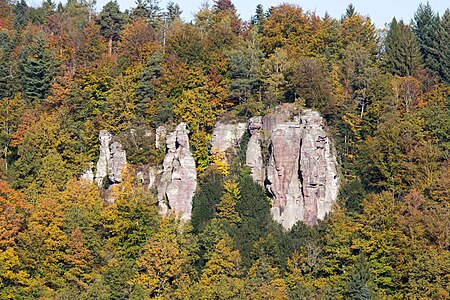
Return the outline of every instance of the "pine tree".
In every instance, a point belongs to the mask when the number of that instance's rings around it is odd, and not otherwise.
[[[233,98],[237,98],[238,103],[246,105],[248,110],[249,101],[254,95],[258,93],[261,87],[261,68],[263,57],[263,53],[260,49],[256,41],[256,37],[252,37],[253,41],[249,41],[248,43],[240,45],[228,53],[229,65],[229,74],[231,78],[230,88]]]
[[[27,24],[29,20],[29,8],[25,0],[21,0],[20,3],[18,0],[16,4],[15,4],[13,8],[13,12],[15,15],[14,24],[14,28],[17,30],[21,31]]]
[[[146,111],[151,100],[155,100],[157,93],[158,88],[160,85],[160,79],[162,75],[163,69],[162,60],[163,62],[163,57],[161,52],[155,52],[148,60],[142,71],[138,84],[135,90],[135,93],[138,99],[136,110],[137,118],[142,120],[146,114]]]
[[[419,47],[426,67],[431,74],[438,75],[441,68],[439,46],[439,42],[441,38],[441,34],[439,26],[439,16],[434,13],[428,1],[426,5],[420,4],[414,16],[413,26],[413,30],[419,42]]]
[[[159,0],[136,0],[136,7],[132,9],[131,14],[132,19],[138,19],[140,18],[145,20],[150,23],[153,27],[157,27],[160,22],[161,18],[161,9],[159,5]]]
[[[12,97],[15,89],[17,89],[16,78],[14,68],[15,64],[12,58],[13,58],[14,43],[12,38],[9,33],[5,30],[0,30],[0,99],[6,97]]]
[[[374,295],[373,288],[371,285],[371,276],[369,272],[369,268],[366,260],[364,256],[360,255],[357,260],[351,271],[349,280],[348,285],[348,293],[349,299],[354,300],[369,300],[374,299]]]

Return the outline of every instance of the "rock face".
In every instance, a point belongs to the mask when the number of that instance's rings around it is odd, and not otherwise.
[[[158,149],[164,145],[164,141],[166,137],[166,130],[165,126],[161,125],[156,129],[155,144],[155,148]]]
[[[219,122],[214,128],[211,138],[211,145],[212,151],[216,151],[225,152],[230,149],[237,149],[242,138],[244,134],[247,129],[247,124],[245,123],[227,124]]]
[[[309,225],[315,225],[318,219],[322,219],[330,212],[337,197],[339,185],[336,168],[337,164],[330,144],[330,140],[324,129],[323,119],[317,111],[305,110],[297,117],[290,117],[284,113],[270,115],[263,117],[252,118],[249,123],[249,130],[251,134],[247,150],[247,164],[251,167],[252,175],[255,181],[266,186],[269,192],[273,197],[272,214],[275,220],[282,224],[284,228],[289,229],[298,221],[302,221]],[[269,156],[266,164],[262,154],[263,150],[268,150]],[[268,149],[264,149],[264,140],[268,141]]]
[[[189,148],[188,131],[185,123],[180,123],[174,132],[169,133],[166,137],[166,142],[167,152],[163,164],[163,170],[158,189],[158,197],[161,213],[165,213],[169,210],[173,210],[184,220],[190,219],[192,208],[192,201],[196,188],[197,182],[197,178],[195,162],[191,152]]]
[[[112,135],[106,130],[101,130],[99,135],[100,147],[100,152],[99,159],[97,163],[96,173],[95,180],[100,187],[104,185],[104,180],[107,179],[113,184],[121,182],[121,172],[123,165],[127,164],[126,158],[126,154],[122,147],[121,143],[117,142],[111,143],[112,139]]]
[[[302,142],[300,160],[300,173],[302,177],[303,185],[303,194],[305,206],[304,216],[303,221],[308,224],[313,224],[317,222],[317,219],[323,219],[327,213],[331,211],[339,193],[339,182],[337,172],[337,164],[335,156],[335,152],[332,148],[328,135],[324,130],[323,119],[318,112],[310,110],[301,115],[301,125],[303,129]]]
[[[127,164],[126,157],[126,153],[123,149],[122,144],[118,142],[113,142],[110,146],[110,157],[108,165],[108,176],[111,182],[116,183],[122,182],[121,181],[121,173],[123,165]]]
[[[246,163],[251,169],[251,175],[255,181],[266,188],[273,198],[271,211],[274,219],[280,223],[284,228],[289,229],[299,221],[313,225],[331,211],[337,197],[339,185],[335,155],[328,135],[324,129],[324,120],[317,111],[305,110],[295,116],[287,110],[282,110],[277,113],[270,114],[263,117],[253,117],[246,123],[227,124],[219,122],[215,127],[211,141],[212,152],[219,151],[229,153],[231,149],[235,155],[246,129],[250,134],[246,154]],[[173,132],[166,132],[165,127],[159,127],[156,131],[156,148],[166,146],[166,154],[162,166],[141,166],[137,175],[143,184],[148,184],[149,190],[157,189],[159,203],[161,214],[172,210],[184,220],[191,219],[192,202],[197,185],[197,177],[195,161],[189,147],[188,131],[185,123],[180,123]],[[121,183],[121,169],[126,162],[126,155],[120,143],[114,140],[108,131],[102,130],[100,134],[100,154],[96,169],[95,180],[100,187],[104,186],[107,179],[109,184]],[[88,170],[81,176],[87,180],[92,180],[93,173]]]
[[[251,169],[251,175],[254,181],[261,185],[265,184],[264,183],[265,175],[265,170],[262,153],[262,147],[261,143],[262,138],[261,136],[261,132],[263,125],[262,117],[254,117],[249,119],[248,128],[250,133],[250,137],[248,143],[246,151],[246,163]]]
[[[80,178],[82,180],[86,181],[90,183],[93,183],[94,181],[94,174],[92,169],[93,167],[93,163],[91,162],[90,161],[89,168],[83,171],[82,172]]]
[[[282,224],[284,227],[289,228],[296,222],[301,219],[303,212],[303,208],[301,188],[302,184],[299,174],[299,165],[301,133],[301,129],[299,125],[295,123],[283,123],[277,125],[271,133],[270,152],[270,156],[267,168],[266,186],[274,199],[272,207],[272,214],[275,220]]]

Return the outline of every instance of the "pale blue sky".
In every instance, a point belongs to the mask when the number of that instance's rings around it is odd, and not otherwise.
[[[323,16],[326,11],[334,18],[340,18],[345,12],[346,7],[351,3],[355,6],[357,11],[363,15],[369,15],[378,28],[383,28],[385,23],[391,21],[394,16],[408,23],[413,17],[415,11],[420,3],[426,3],[426,0],[355,0],[351,1],[343,0],[305,0],[299,1],[259,0],[255,1],[243,0],[231,0],[236,7],[241,18],[248,21],[252,15],[254,15],[255,9],[258,4],[263,4],[265,11],[271,6],[275,6],[284,2],[296,4],[300,5],[304,10],[315,11],[319,16]],[[172,0],[178,3],[183,11],[183,19],[187,21],[192,19],[194,13],[198,11],[201,4],[205,0]],[[446,0],[428,0],[434,10],[442,14],[446,8],[450,8],[450,1]],[[135,0],[118,0],[122,11],[135,5]],[[104,4],[110,0],[97,0],[97,11],[101,10]],[[166,7],[168,0],[160,0],[161,7]],[[211,0],[208,2],[213,3]]]

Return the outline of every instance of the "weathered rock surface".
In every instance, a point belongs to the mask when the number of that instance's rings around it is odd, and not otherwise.
[[[197,178],[195,162],[191,152],[189,148],[188,131],[185,123],[180,123],[174,132],[169,133],[166,137],[166,142],[167,152],[163,164],[163,170],[158,189],[158,197],[161,213],[165,213],[171,210],[175,211],[184,220],[190,219],[192,208],[192,201],[196,188],[197,182]]]
[[[265,184],[264,183],[265,175],[265,168],[263,160],[262,149],[262,143],[261,132],[263,125],[262,117],[253,117],[249,119],[248,128],[250,133],[250,137],[248,143],[246,151],[246,163],[251,169],[251,175],[254,181],[261,185]]]
[[[101,130],[99,135],[100,147],[100,152],[99,159],[97,163],[96,173],[95,180],[100,187],[104,185],[104,181],[106,178],[113,184],[121,182],[121,175],[122,167],[127,163],[126,158],[126,154],[122,147],[122,144],[118,142],[111,143],[112,139],[112,135],[106,130]]]
[[[111,182],[116,183],[122,182],[121,181],[121,174],[122,168],[127,162],[126,157],[126,153],[123,149],[122,144],[118,142],[113,142],[110,146],[110,157],[108,165],[108,176]]]
[[[301,115],[301,119],[303,131],[302,138],[302,146],[300,158],[300,173],[302,177],[303,185],[303,194],[305,207],[303,221],[308,224],[315,224],[318,219],[323,219],[326,214],[330,212],[337,198],[339,189],[339,182],[337,174],[337,164],[335,156],[335,152],[332,148],[328,135],[324,130],[323,119],[317,111],[308,110]]]
[[[99,187],[103,185],[103,180],[107,177],[108,173],[108,164],[110,157],[110,148],[109,148],[112,138],[111,134],[106,130],[101,130],[99,136],[100,146],[100,150],[99,157],[96,168],[96,172],[95,179]]]
[[[247,124],[245,123],[228,124],[220,122],[215,125],[211,138],[211,145],[212,151],[216,151],[225,152],[230,149],[234,150],[238,149],[240,141],[241,141],[244,134],[247,129]]]
[[[215,127],[211,142],[212,148],[218,151],[235,154],[247,128],[250,133],[246,154],[246,163],[251,169],[251,175],[256,182],[266,187],[273,198],[273,204],[271,210],[274,219],[289,230],[298,220],[313,226],[318,220],[323,219],[332,209],[337,197],[339,186],[335,154],[328,135],[324,129],[324,120],[317,111],[305,110],[295,116],[285,109],[262,117],[252,117],[247,124],[243,123],[230,124],[218,123]],[[185,123],[180,123],[173,132],[166,132],[165,127],[159,127],[156,131],[156,148],[166,146],[166,154],[162,166],[141,166],[138,170],[137,178],[151,190],[156,187],[161,214],[172,210],[184,220],[190,219],[193,199],[197,184],[197,177],[195,161],[189,147],[188,131]],[[123,165],[127,163],[125,152],[119,142],[115,141],[108,131],[101,131],[99,136],[100,144],[100,154],[96,169],[95,180],[100,187],[104,185],[104,180],[113,185],[121,182],[121,173]],[[81,176],[87,180],[92,180],[93,174],[88,170]]]
[[[274,199],[272,207],[272,214],[275,220],[282,224],[284,227],[289,228],[296,222],[301,219],[303,212],[303,208],[301,188],[302,184],[299,175],[299,164],[301,133],[301,129],[298,123],[283,123],[277,125],[271,134],[270,153],[271,153],[267,167],[267,175],[266,186]]]
[[[161,125],[156,129],[155,144],[155,148],[158,149],[163,146],[164,146],[164,142],[166,137],[166,130],[165,126]]]
[[[315,225],[318,219],[322,219],[331,211],[338,194],[339,182],[337,176],[337,165],[334,153],[330,144],[330,140],[324,129],[324,121],[318,112],[310,110],[304,110],[299,116],[291,117],[284,112],[263,117],[252,118],[249,123],[249,130],[251,134],[248,147],[246,160],[251,169],[254,180],[259,183],[264,182],[268,190],[273,197],[272,214],[275,220],[282,224],[284,228],[289,229],[298,221],[302,221],[309,225]],[[262,156],[263,143],[264,139],[269,139],[268,151],[270,155],[266,165]]]
[[[93,163],[91,162],[88,169],[87,169],[81,172],[80,179],[86,181],[90,183],[93,183],[94,181],[94,174],[92,169],[93,167]]]

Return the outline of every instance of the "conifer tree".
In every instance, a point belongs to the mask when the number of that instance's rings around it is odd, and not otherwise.
[[[162,75],[163,69],[162,61],[163,57],[161,52],[155,52],[148,60],[141,73],[139,82],[135,90],[135,93],[138,99],[136,110],[137,118],[143,119],[146,113],[146,111],[151,100],[156,100],[157,92],[158,88],[160,84],[160,79]]]
[[[31,43],[23,49],[20,57],[19,68],[21,75],[20,80],[25,98],[31,104],[42,101],[50,94],[51,82],[55,74],[55,64],[52,53],[48,48],[46,37],[44,32],[38,32],[33,39],[30,35],[28,38]]]
[[[441,65],[440,74],[442,79],[446,82],[450,84],[450,9],[447,9],[442,16],[440,24],[442,34],[440,38],[440,59]]]
[[[178,3],[174,3],[173,1],[169,1],[169,2],[167,5],[167,11],[166,15],[167,19],[168,22],[172,22],[177,19],[180,19],[183,11],[181,9]]]
[[[413,30],[419,42],[419,47],[426,67],[431,74],[438,75],[441,67],[439,48],[439,42],[441,38],[441,33],[439,23],[439,17],[432,9],[428,1],[426,5],[420,4],[419,7],[415,13],[413,23]]]
[[[252,17],[251,21],[251,25],[256,26],[258,34],[262,34],[263,30],[263,23],[265,19],[264,13],[264,9],[262,5],[260,4],[258,4],[255,11],[255,16]]]
[[[14,64],[12,52],[14,49],[14,44],[13,40],[8,31],[4,30],[0,30],[0,99],[6,97],[12,97],[13,92],[17,87],[15,77]]]
[[[390,27],[385,40],[385,62],[384,60],[385,67],[391,74],[402,76],[412,76],[421,64],[421,57],[416,38],[409,26],[403,23],[403,21],[397,22],[396,17],[390,22]]]
[[[119,37],[121,31],[123,27],[124,19],[123,15],[120,10],[119,6],[116,0],[107,3],[103,8],[99,15],[99,24],[101,27],[101,31],[102,35],[108,39],[109,47],[109,55],[112,55],[113,45],[113,41],[117,41]]]
[[[161,9],[159,5],[160,0],[136,0],[136,7],[132,9],[131,14],[132,19],[138,19],[140,18],[145,20],[150,23],[153,27],[157,27],[157,26],[161,19]]]

